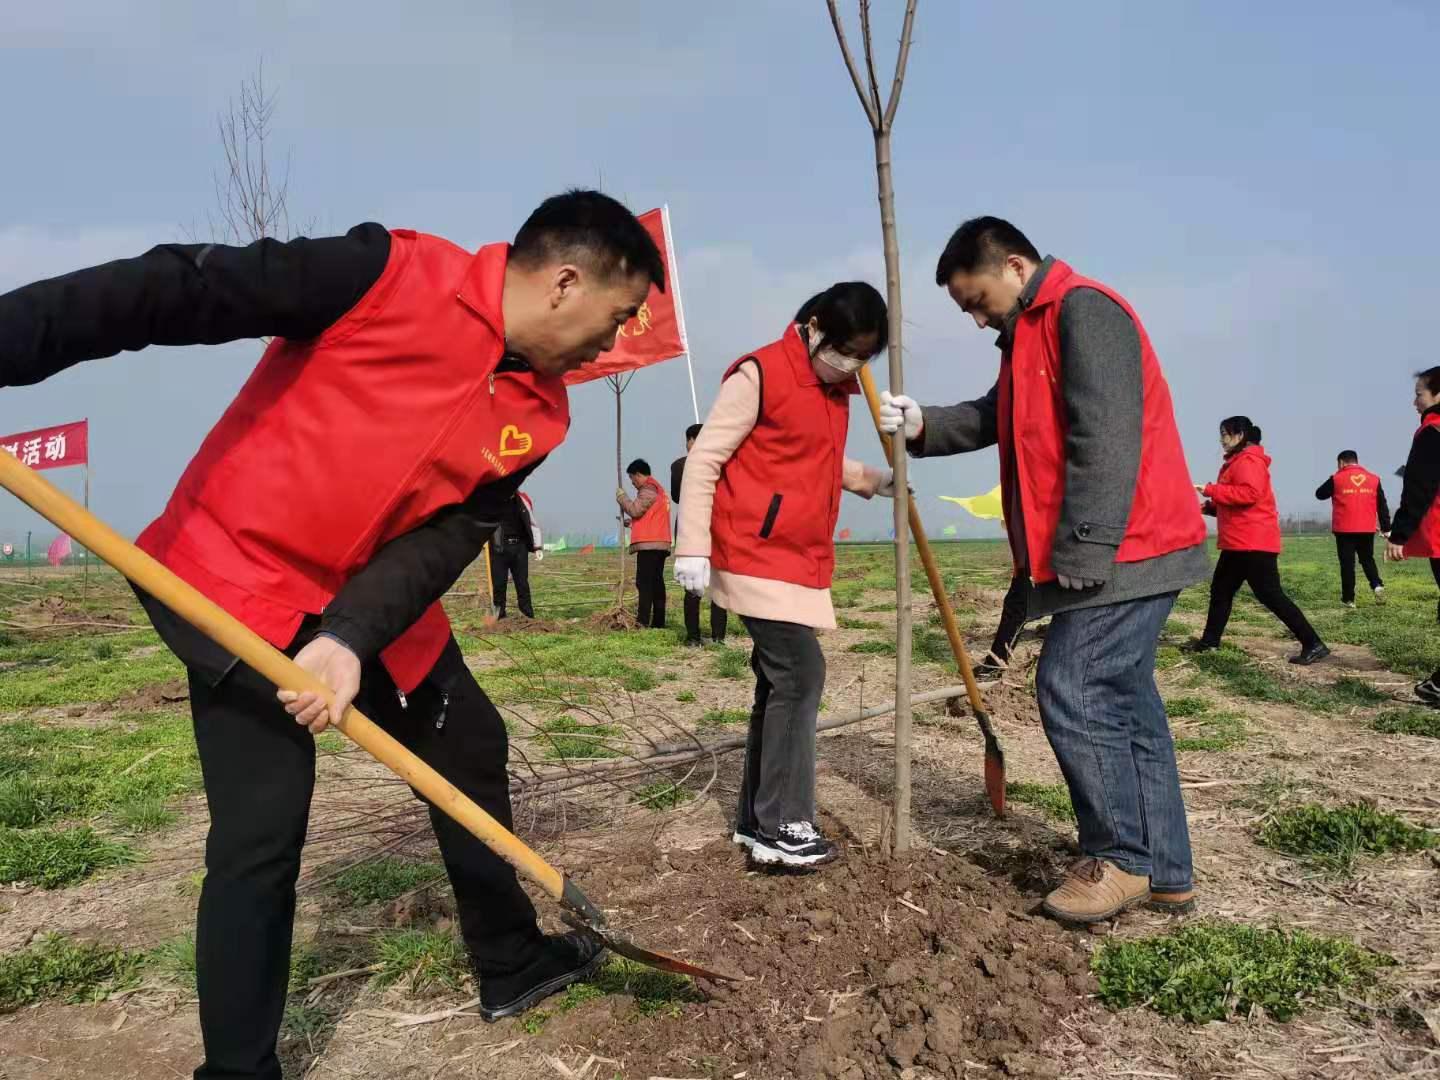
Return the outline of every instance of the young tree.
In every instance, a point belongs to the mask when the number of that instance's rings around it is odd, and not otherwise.
[[[839,47],[873,134],[886,273],[890,331],[888,344],[889,388],[895,395],[903,392],[902,314],[900,271],[891,162],[891,132],[901,93],[910,48],[917,0],[907,0],[889,99],[883,103],[874,61],[869,0],[858,0],[865,69],[863,77],[849,48],[836,0],[825,0]],[[911,687],[912,627],[910,576],[909,505],[906,447],[903,439],[894,439],[891,453],[895,485],[894,521],[897,600],[897,640],[895,734],[895,787],[892,847],[896,853],[908,850],[910,842]]]

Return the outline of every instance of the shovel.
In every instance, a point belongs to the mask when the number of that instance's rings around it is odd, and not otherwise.
[[[279,688],[329,697],[329,689],[244,625],[9,454],[0,452],[0,483],[14,495]],[[619,955],[661,970],[713,980],[729,980],[733,978],[642,947],[607,927],[603,914],[578,887],[427,764],[352,706],[335,726],[560,903],[566,923],[595,938]]]
[[[909,524],[953,653],[964,683],[971,708],[984,739],[984,783],[988,799],[996,816],[1004,817],[1006,810],[1004,753],[993,730],[992,722],[981,695],[965,645],[959,631],[940,572],[913,498],[909,504]],[[868,368],[861,368],[859,378],[886,456],[892,459],[892,439],[880,429],[878,393]]]

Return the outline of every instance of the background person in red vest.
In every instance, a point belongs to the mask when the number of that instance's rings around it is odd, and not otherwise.
[[[1384,584],[1375,562],[1374,545],[1376,531],[1389,535],[1391,520],[1381,478],[1360,466],[1356,451],[1346,450],[1337,457],[1337,472],[1316,490],[1316,499],[1332,501],[1332,530],[1335,536],[1341,572],[1342,605],[1355,608],[1355,563],[1358,558],[1377,603],[1384,603]]]
[[[686,466],[675,577],[688,594],[711,596],[741,619],[750,634],[756,685],[733,840],[758,864],[806,869],[831,861],[835,850],[815,825],[816,724],[827,669],[816,631],[836,628],[830,589],[835,563],[834,537],[842,489],[867,497],[893,495],[893,474],[845,458],[851,395],[858,393],[857,371],[883,349],[889,337],[886,304],[877,291],[865,282],[838,283],[805,303],[781,339],[732,364]]]
[[[649,464],[643,459],[636,459],[627,466],[627,475],[636,492],[635,498],[628,498],[623,489],[616,489],[617,502],[630,520],[631,534],[630,552],[636,556],[636,582],[638,593],[637,619],[641,627],[663,628],[666,624],[666,591],[664,568],[671,551],[670,503],[664,488],[653,476]]]
[[[704,425],[698,423],[689,426],[685,432],[686,454],[672,462],[670,492],[672,505],[678,509],[680,505],[685,464]],[[703,647],[700,625],[701,596],[685,592],[683,604],[684,620],[686,631],[685,646],[690,647]],[[710,604],[710,624],[712,640],[715,644],[723,644],[727,636],[728,624],[728,612],[712,598]],[[675,530],[678,536],[678,516]]]
[[[999,330],[1000,378],[985,396],[951,407],[921,407],[908,397],[882,395],[882,426],[904,434],[915,456],[939,456],[999,445],[1004,515],[1017,574],[1026,580],[1028,617],[1053,616],[1039,661],[1036,684],[1042,722],[1070,790],[1084,855],[1044,902],[1045,911],[1065,921],[1095,922],[1147,901],[1168,911],[1186,910],[1193,902],[1193,871],[1187,823],[1167,717],[1153,676],[1159,638],[1179,591],[1206,576],[1205,527],[1190,485],[1168,387],[1141,320],[1119,294],[1038,251],[1014,225],[995,217],[967,221],[953,234],[938,262],[936,280],[979,327]]]
[[[505,507],[498,527],[490,539],[491,560],[490,564],[491,586],[496,619],[507,618],[507,586],[510,579],[514,581],[517,605],[523,617],[534,618],[534,613],[529,578],[529,559],[531,554],[540,550],[533,514],[533,502],[525,492],[519,492]]]
[[[1400,504],[1392,523],[1386,551],[1386,560],[1397,561],[1410,557],[1428,557],[1436,582],[1440,586],[1440,367],[1433,367],[1416,374],[1414,406],[1421,418],[1403,473],[1403,487]],[[1432,707],[1440,707],[1440,668],[1414,688],[1418,698]]]
[[[480,552],[521,483],[564,438],[570,421],[563,376],[612,347],[617,331],[665,276],[663,260],[645,229],[624,206],[600,193],[577,191],[545,201],[521,227],[512,245],[494,243],[473,254],[434,236],[368,224],[335,238],[249,245],[173,245],[0,295],[0,385],[33,384],[75,363],[153,344],[184,345],[273,336],[259,365],[185,471],[168,505],[138,541],[147,551],[334,688],[331,700],[282,693],[292,719],[269,684],[148,597],[141,597],[163,639],[187,665],[196,737],[211,820],[196,937],[197,981],[206,1058],[196,1077],[279,1080],[276,1038],[285,1007],[295,892],[314,782],[315,734],[356,699],[370,716],[508,826],[507,740],[500,716],[467,668],[437,600]],[[593,969],[600,950],[581,936],[545,937],[511,867],[434,809],[432,822],[455,893],[461,931],[480,972],[481,1014],[491,1020],[523,1010]]]
[[[1195,485],[1195,489],[1206,501],[1203,512],[1217,517],[1219,556],[1212,582],[1206,625],[1201,637],[1184,646],[1190,652],[1206,652],[1219,647],[1232,610],[1234,597],[1242,586],[1248,583],[1257,600],[1280,619],[1301,644],[1301,652],[1289,660],[1293,664],[1307,666],[1327,657],[1330,651],[1297,606],[1284,591],[1278,572],[1278,559],[1282,544],[1278,510],[1269,472],[1271,459],[1264,451],[1261,431],[1246,416],[1234,416],[1221,421],[1218,438],[1225,455],[1216,483]]]

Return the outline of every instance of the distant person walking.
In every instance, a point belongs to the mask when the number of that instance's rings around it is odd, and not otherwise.
[[[683,477],[687,460],[703,427],[699,423],[688,426],[685,434],[686,454],[672,462],[671,471],[670,497],[677,510],[681,504],[681,496]],[[701,595],[685,592],[683,605],[686,633],[685,645],[689,647],[703,647],[700,628]],[[710,623],[712,640],[717,644],[724,643],[728,628],[728,614],[725,608],[716,602],[712,596],[710,604]]]
[[[1232,610],[1234,597],[1243,585],[1249,584],[1257,600],[1280,619],[1301,644],[1301,651],[1289,661],[1306,667],[1330,655],[1330,651],[1300,610],[1285,593],[1279,578],[1278,559],[1282,546],[1278,510],[1269,470],[1272,459],[1263,450],[1261,431],[1246,416],[1233,416],[1220,423],[1220,443],[1226,455],[1216,483],[1196,485],[1196,490],[1207,500],[1202,512],[1217,516],[1220,554],[1213,576],[1207,621],[1202,636],[1185,647],[1192,653],[1218,649]]]
[[[507,618],[507,587],[509,579],[514,581],[517,605],[522,615],[528,618],[534,618],[529,578],[529,555],[539,550],[533,516],[533,504],[528,495],[521,492],[507,502],[498,528],[490,540],[491,554],[490,571],[494,613],[497,619]]]
[[[664,568],[671,551],[670,503],[663,486],[653,477],[650,465],[643,459],[635,459],[626,469],[628,476],[637,493],[633,499],[626,496],[623,488],[616,491],[617,502],[631,523],[630,552],[636,556],[636,582],[639,595],[637,618],[641,627],[663,628],[666,624],[666,598]]]
[[[1440,367],[1431,367],[1416,376],[1414,405],[1421,418],[1404,470],[1401,500],[1390,531],[1386,554],[1387,560],[1396,561],[1411,557],[1429,558],[1436,581],[1440,586]],[[1415,687],[1416,695],[1429,706],[1440,708],[1440,668]]]
[[[1355,608],[1355,563],[1358,558],[1377,604],[1384,603],[1385,593],[1384,584],[1375,562],[1374,545],[1376,531],[1389,535],[1391,517],[1380,477],[1362,467],[1354,450],[1341,451],[1337,459],[1337,472],[1316,489],[1316,499],[1332,502],[1332,529],[1336,542],[1341,574],[1342,604],[1348,608]]]

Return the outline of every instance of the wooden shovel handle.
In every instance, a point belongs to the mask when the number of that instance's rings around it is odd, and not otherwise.
[[[909,524],[955,659],[963,680],[972,710],[982,715],[986,711],[965,645],[959,631],[940,571],[927,537],[914,500],[909,501]],[[886,456],[893,461],[892,439],[880,427],[880,400],[873,378],[868,368],[862,368],[859,373],[859,379]]]
[[[279,688],[298,692],[313,691],[329,699],[329,688],[146,553],[127,540],[11,455],[0,451],[0,483],[13,494]],[[564,876],[468,797],[353,706],[334,725],[438,807],[557,900],[563,898]]]

